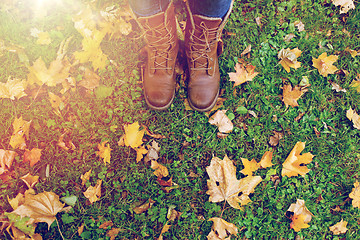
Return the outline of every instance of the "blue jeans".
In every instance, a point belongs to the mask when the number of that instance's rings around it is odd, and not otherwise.
[[[209,17],[220,18],[224,17],[228,11],[230,7],[232,0],[188,0],[190,8],[193,14],[196,14]],[[129,0],[130,5],[133,11],[137,16],[141,17],[145,17],[153,15],[166,10],[167,7],[171,0]]]

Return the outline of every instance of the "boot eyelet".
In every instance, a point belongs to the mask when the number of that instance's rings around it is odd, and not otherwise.
[[[210,60],[213,61],[213,58],[211,56]]]

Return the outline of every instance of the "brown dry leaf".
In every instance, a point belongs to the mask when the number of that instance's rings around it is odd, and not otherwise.
[[[307,208],[305,205],[305,201],[303,200],[297,199],[297,202],[290,205],[289,209],[287,211],[293,212],[294,214],[292,218],[292,223],[290,224],[290,228],[292,228],[297,232],[301,230],[303,228],[308,228],[309,226],[310,225],[306,224],[310,222],[313,215]]]
[[[35,220],[35,222],[44,222],[48,223],[48,227],[50,230],[50,226],[56,218],[56,214],[62,210],[65,204],[59,201],[59,196],[52,192],[44,192],[36,195],[30,195],[32,194],[25,195],[25,199],[24,204],[18,207],[18,208],[12,212],[23,217],[29,217]]]
[[[113,228],[107,232],[106,235],[106,236],[110,237],[110,240],[114,240],[119,233],[121,229],[119,228]]]
[[[339,6],[340,4],[340,14],[345,13],[346,13],[351,9],[355,9],[355,6],[353,0],[332,0],[332,2],[335,6]]]
[[[30,125],[32,121],[26,121],[22,119],[22,115],[20,118],[15,118],[14,122],[12,123],[14,130],[9,143],[13,148],[17,148],[23,150],[26,148],[25,137],[29,139],[29,135]]]
[[[71,139],[66,139],[68,140],[64,141],[65,135],[66,137],[67,132],[66,132],[62,134],[59,138],[57,145],[58,146],[65,150],[65,151],[74,150],[76,149],[76,147],[73,143]]]
[[[257,160],[253,159],[250,162],[248,159],[242,158],[241,159],[244,166],[244,169],[239,172],[243,173],[245,175],[252,176],[254,171],[255,171],[260,168],[260,164],[255,161]]]
[[[275,131],[273,132],[274,134],[275,135],[271,136],[270,135],[269,144],[274,147],[278,145],[280,140],[283,138],[283,134],[280,132]]]
[[[346,47],[344,51],[349,52],[352,57],[355,58],[357,56],[358,52],[349,48],[350,47]]]
[[[90,174],[91,176],[92,169],[90,169],[90,170],[83,175],[83,173],[80,177],[80,178],[82,181],[81,185],[85,185],[88,180],[90,179]]]
[[[349,120],[353,122],[354,129],[355,128],[360,130],[360,117],[355,110],[354,110],[350,107],[349,111],[348,109],[346,115],[346,116]]]
[[[80,81],[78,85],[83,87],[91,91],[92,91],[97,87],[99,86],[100,78],[96,73],[91,70],[87,68],[85,68],[83,75],[83,77],[81,81]]]
[[[299,106],[297,102],[297,101],[302,95],[308,91],[309,90],[305,87],[295,86],[296,87],[292,88],[291,84],[287,84],[289,85],[284,85],[283,90],[283,98],[282,100],[287,108],[289,105],[293,107]]]
[[[86,198],[88,198],[91,204],[97,201],[98,201],[101,196],[101,188],[102,180],[97,180],[97,184],[93,187],[94,186],[89,186],[87,190],[84,192],[83,193]]]
[[[273,166],[272,162],[270,161],[272,161],[273,153],[272,151],[266,151],[262,157],[259,163],[261,167],[261,168],[265,168]]]
[[[8,201],[11,206],[14,209],[12,210],[16,210],[18,207],[19,206],[23,204],[25,200],[25,196],[21,193],[18,193],[16,197],[11,199],[7,196]]]
[[[210,166],[206,167],[206,170],[210,178],[207,182],[208,188],[209,189],[206,194],[210,195],[209,200],[211,202],[216,202],[227,201],[232,207],[237,209],[241,209],[240,205],[245,205],[250,202],[249,194],[253,192],[256,185],[262,181],[261,176],[249,176],[244,178],[240,180],[237,180],[236,175],[236,168],[231,160],[226,156],[222,160],[214,156],[211,161]],[[240,192],[244,193],[240,196],[238,195]]]
[[[111,221],[107,221],[103,223],[98,227],[102,229],[106,229],[110,226],[111,227],[114,225],[112,221],[110,220]]]
[[[356,90],[356,91],[360,93],[360,80],[353,80],[350,86]]]
[[[235,82],[234,84],[234,88],[235,87],[244,83],[248,81],[252,81],[254,77],[258,75],[259,73],[254,71],[256,67],[252,65],[250,65],[244,61],[238,61],[240,62],[236,63],[235,70],[237,72],[232,72],[228,73],[230,79],[228,80]]]
[[[360,184],[357,180],[354,184],[354,189],[353,187],[351,194],[350,192],[349,197],[353,199],[352,204],[355,207],[360,208]]]
[[[216,217],[213,218],[211,218],[207,221],[212,221],[213,223],[212,229],[208,236],[206,237],[210,240],[217,240],[230,239],[230,236],[227,235],[237,235],[238,231],[237,227],[232,223],[230,223],[220,218]]]
[[[79,228],[78,226],[78,231],[77,231],[79,236],[81,236],[81,235],[83,232],[85,224],[83,222],[82,224]]]
[[[301,54],[303,52],[297,48],[290,50],[290,48],[286,48],[288,49],[281,49],[278,54],[278,58],[281,59],[279,63],[281,64],[288,73],[290,72],[290,68],[292,68],[296,69],[301,67],[301,62],[298,62],[297,59]]]
[[[12,100],[17,99],[19,99],[27,95],[24,91],[25,90],[27,86],[27,82],[24,80],[16,79],[12,79],[9,77],[6,83],[0,82],[0,98],[8,98]]]
[[[163,238],[162,234],[169,231],[169,230],[171,226],[172,225],[170,225],[166,223],[163,227],[160,234],[158,239],[156,240],[163,240]]]
[[[135,149],[137,154],[136,161],[137,163],[141,161],[143,157],[143,155],[147,154],[148,150],[143,146],[140,147],[136,148]]]
[[[332,231],[334,235],[338,235],[346,233],[346,232],[348,229],[347,230],[346,226],[348,222],[347,221],[343,221],[343,218],[342,220],[334,225],[329,227],[330,231]]]
[[[284,38],[284,41],[290,43],[292,38],[296,37],[296,35],[292,33],[289,33],[291,34],[287,34]]]
[[[15,151],[0,149],[0,175],[7,171],[11,168],[12,163],[14,159],[17,154]]]
[[[151,168],[155,170],[153,174],[159,178],[167,177],[169,175],[168,170],[166,167],[160,164],[156,161],[152,160],[151,163]]]
[[[39,177],[40,176],[34,176],[29,173],[20,178],[28,187],[30,189],[31,189],[38,183]]]
[[[305,31],[305,25],[299,20],[298,20],[294,22],[294,26],[297,27],[299,32]]]
[[[124,125],[125,134],[124,141],[125,145],[135,149],[136,148],[137,148],[143,144],[142,138],[143,138],[145,131],[145,129],[139,131],[140,126],[138,122],[134,122],[133,124],[128,125]]]
[[[107,164],[105,163],[110,163],[111,153],[111,149],[108,143],[108,141],[105,141],[100,144],[98,144],[98,147],[99,151],[96,151],[96,153],[99,157],[103,159],[105,165]]]
[[[155,201],[151,199],[150,198],[147,202],[139,206],[134,208],[133,210],[136,214],[140,214],[148,210],[155,202]]]
[[[341,86],[336,83],[330,81],[330,82],[332,86],[332,90],[335,90],[337,92],[341,92],[339,91],[343,92],[347,92],[345,88],[344,90]]]
[[[56,113],[60,114],[60,111],[64,109],[65,107],[65,101],[64,103],[65,98],[54,94],[52,92],[48,92],[49,98],[50,103],[52,107],[55,111]]]
[[[156,139],[163,139],[167,138],[166,136],[159,134],[155,134],[150,131],[150,130],[144,125],[141,126],[145,129],[145,133],[149,136]]]
[[[333,55],[327,56],[327,54],[328,53],[324,52],[316,59],[317,58],[313,58],[313,66],[318,69],[319,73],[323,76],[327,78],[328,74],[333,74],[339,69],[332,64],[337,61],[338,57],[339,56]]]
[[[209,123],[218,127],[220,132],[225,133],[230,133],[233,129],[233,124],[226,114],[227,110],[219,110],[209,119]]]
[[[305,166],[302,164],[307,164],[311,162],[314,155],[310,154],[309,152],[302,155],[299,154],[304,150],[305,146],[305,142],[297,142],[296,144],[283,164],[283,168],[281,174],[283,176],[291,177],[300,175],[304,177],[310,170]]]
[[[147,146],[148,150],[147,155],[145,157],[144,161],[147,162],[154,160],[157,160],[159,157],[158,153],[159,153],[160,148],[158,143],[157,142],[153,140],[150,145]]]
[[[33,167],[36,163],[40,161],[41,155],[41,153],[42,149],[37,148],[33,148],[31,151],[27,149],[25,149],[25,152],[23,158],[23,162],[25,162],[29,161],[30,165],[30,167]]]

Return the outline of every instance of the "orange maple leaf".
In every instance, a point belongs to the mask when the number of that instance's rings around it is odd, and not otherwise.
[[[23,162],[25,162],[29,161],[31,167],[35,165],[36,163],[40,161],[41,155],[41,153],[42,149],[37,148],[33,148],[31,151],[27,149],[25,149],[24,158],[23,157]]]
[[[298,85],[293,88],[290,84],[283,86],[283,98],[282,100],[287,108],[290,104],[290,106],[293,107],[299,106],[297,102],[297,101],[304,93],[308,91],[309,90],[305,87],[302,87],[298,86]]]
[[[305,146],[305,142],[297,142],[296,144],[283,164],[283,168],[281,174],[283,176],[285,176],[290,177],[299,175],[304,176],[310,171],[306,166],[302,166],[302,164],[307,164],[311,162],[314,155],[310,153],[306,153],[302,155],[299,154],[304,150]]]
[[[98,201],[101,196],[101,188],[102,180],[97,180],[97,184],[93,187],[94,186],[89,186],[87,190],[84,192],[83,193],[85,197],[89,199],[90,203],[94,203],[94,202]]]
[[[319,73],[323,76],[327,78],[328,74],[333,74],[339,69],[332,64],[337,61],[338,57],[339,56],[333,55],[327,56],[327,54],[328,53],[324,52],[316,59],[317,58],[313,58],[313,66],[318,69]]]
[[[112,150],[109,145],[108,142],[109,141],[105,141],[100,144],[98,144],[98,147],[99,151],[96,151],[96,153],[99,157],[103,158],[104,163],[107,164],[105,163],[110,163],[111,154],[111,150]],[[106,147],[105,145],[106,143]]]
[[[247,64],[245,61],[238,61],[240,62],[236,63],[235,70],[237,72],[232,72],[228,73],[228,74],[230,78],[229,80],[235,82],[234,87],[242,84],[248,81],[252,81],[254,77],[258,75],[258,72],[255,72],[255,66]]]
[[[305,205],[305,201],[300,199],[297,199],[297,202],[290,205],[289,209],[286,211],[294,212],[294,214],[292,218],[292,222],[290,225],[290,227],[294,229],[294,231],[298,232],[299,231],[303,228],[308,228],[309,226],[310,225],[306,224],[310,222],[313,215],[307,208]]]
[[[248,159],[242,158],[241,159],[244,166],[244,169],[239,172],[243,173],[245,175],[252,176],[254,171],[255,171],[260,168],[260,164],[255,161],[257,160],[253,159],[250,162]]]

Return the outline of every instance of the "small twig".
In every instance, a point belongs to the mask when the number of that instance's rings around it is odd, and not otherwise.
[[[59,223],[56,217],[55,218],[59,232],[63,240],[66,240],[63,235],[60,229]]]
[[[226,208],[225,209],[226,201],[224,201],[224,203],[223,208],[221,213],[220,218],[222,218],[222,216]]]

